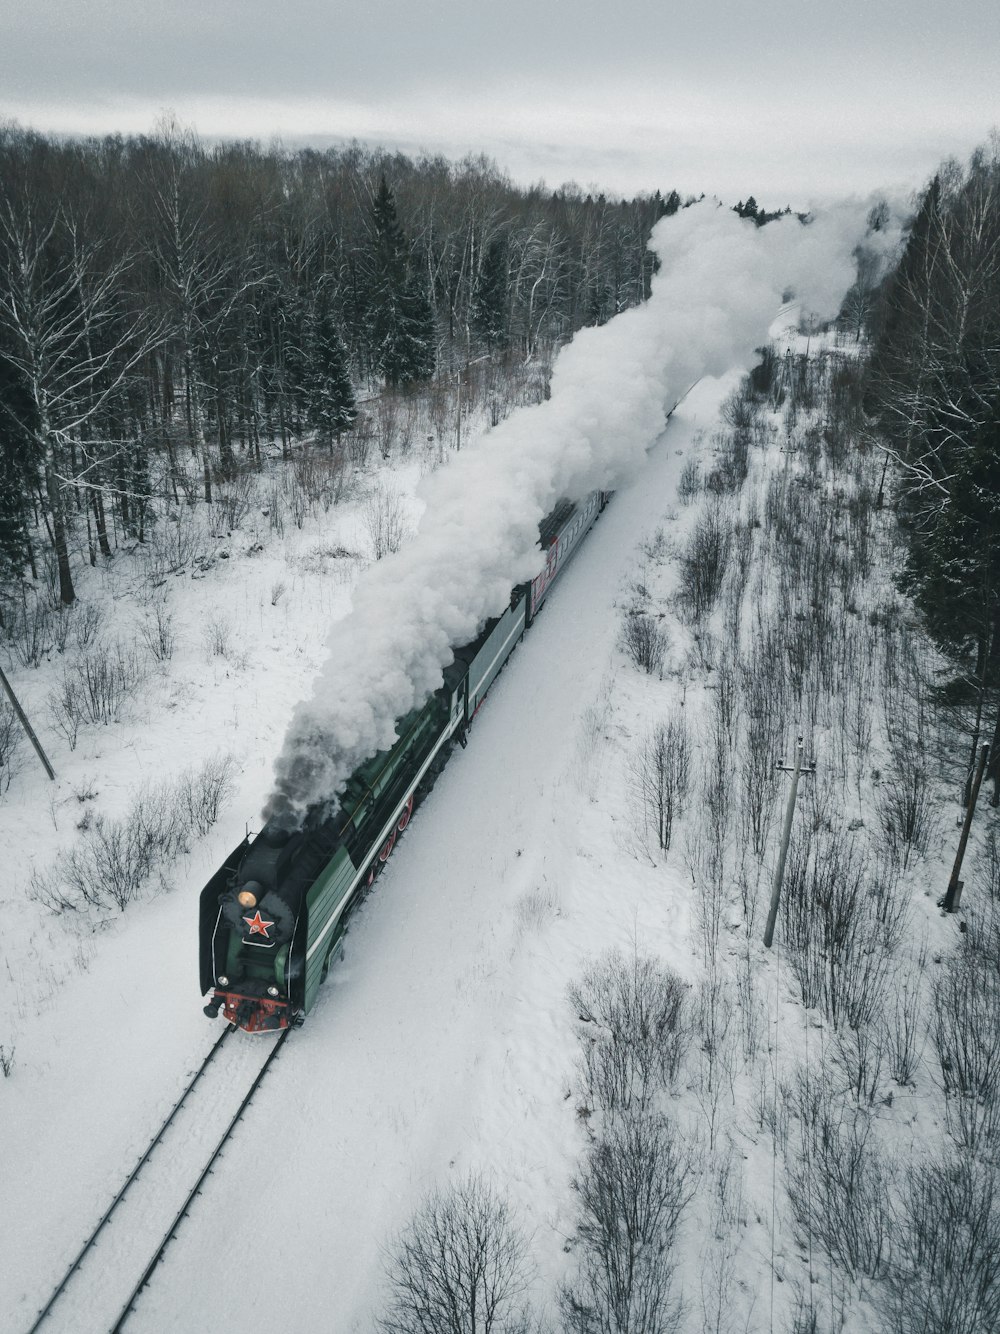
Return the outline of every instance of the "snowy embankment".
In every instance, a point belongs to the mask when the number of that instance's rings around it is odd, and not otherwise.
[[[139,1331],[228,1326],[367,1329],[379,1292],[382,1247],[427,1188],[471,1167],[484,1168],[507,1187],[533,1234],[543,1299],[568,1273],[563,1247],[577,1223],[571,1182],[585,1140],[578,1122],[573,1027],[565,992],[587,960],[611,944],[653,950],[693,983],[700,974],[694,895],[678,858],[660,866],[638,846],[622,742],[645,728],[648,700],[628,681],[618,649],[619,605],[630,594],[635,545],[674,509],[681,464],[712,424],[726,385],[705,378],[648,456],[635,444],[630,474],[492,693],[463,751],[454,756],[351,931],[346,952],[308,1026],[288,1044],[277,1076],[267,1084],[131,1323]],[[231,813],[188,857],[181,888],[161,893],[94,941],[79,935],[79,969],[66,977],[66,924],[27,904],[27,842],[41,859],[48,823],[71,824],[77,796],[60,787],[50,818],[41,782],[23,807],[26,829],[4,905],[25,948],[8,952],[10,992],[18,1009],[18,1068],[0,1090],[4,1105],[1,1310],[16,1328],[25,1325],[211,1038],[197,1005],[195,893],[269,792],[268,769],[293,706],[322,661],[321,633],[348,610],[348,590],[306,570],[277,603],[270,599],[282,562],[268,552],[194,586],[205,620],[221,592],[247,657],[212,661],[207,681],[203,653],[181,658],[130,733],[127,765],[89,736],[87,761],[104,795],[225,747],[243,768]],[[734,344],[724,298],[752,258],[741,251],[736,269],[711,227],[709,244],[684,290],[715,361],[693,357],[693,328],[660,328],[653,344],[662,358],[677,339],[677,381],[660,385],[660,413],[699,374],[750,356],[784,285],[779,254]],[[576,453],[567,475],[590,484],[616,474]],[[354,605],[378,606],[384,561]],[[615,405],[602,405],[600,434],[615,431]],[[349,620],[340,621],[339,643],[350,646]],[[333,659],[361,661],[357,647]],[[697,1295],[695,1271],[681,1285]]]

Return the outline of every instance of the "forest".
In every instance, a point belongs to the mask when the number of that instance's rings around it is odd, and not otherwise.
[[[275,449],[287,456],[298,441],[366,454],[379,412],[395,414],[394,400],[431,381],[458,392],[469,367],[520,365],[543,360],[582,325],[602,323],[646,296],[653,262],[645,247],[653,222],[680,206],[676,192],[627,200],[515,186],[489,160],[417,160],[359,147],[290,153],[242,142],[207,147],[172,125],[153,138],[58,141],[7,126],[0,138],[0,602],[18,601],[22,574],[44,583],[49,565],[60,605],[74,602],[74,563],[111,558],[119,541],[139,540],[171,505],[212,502],[215,487]],[[188,460],[197,463],[195,492]]]

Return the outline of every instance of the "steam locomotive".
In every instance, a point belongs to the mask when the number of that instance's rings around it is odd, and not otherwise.
[[[513,588],[508,609],[487,622],[475,640],[454,650],[454,661],[444,672],[444,684],[420,707],[397,722],[395,745],[365,762],[351,776],[332,817],[323,806],[310,810],[300,830],[290,831],[278,820],[269,820],[254,839],[248,835],[227,858],[200,894],[200,973],[202,994],[213,993],[204,1008],[210,1019],[220,1015],[251,1034],[300,1024],[311,1008],[347,928],[350,915],[370,887],[407,826],[417,802],[445,760],[453,739],[465,744],[465,734],[491,686],[573,553],[606,505],[611,493],[595,490],[579,503],[561,502],[539,527],[545,565],[534,580]]]

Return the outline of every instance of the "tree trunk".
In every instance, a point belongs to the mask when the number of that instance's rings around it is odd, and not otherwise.
[[[63,605],[71,605],[76,597],[72,577],[68,551],[66,522],[60,485],[55,473],[50,450],[46,461],[45,470],[46,487],[52,519],[52,529],[53,545],[56,556],[59,579],[60,599]]]

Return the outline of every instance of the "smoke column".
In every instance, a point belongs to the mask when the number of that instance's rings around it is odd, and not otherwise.
[[[264,815],[299,822],[310,805],[335,798],[357,765],[395,740],[395,720],[422,703],[442,682],[442,669],[452,661],[451,648],[474,638],[485,619],[502,611],[514,585],[534,577],[544,564],[538,545],[538,523],[560,498],[578,499],[594,488],[614,489],[636,472],[664,427],[666,411],[696,379],[750,364],[789,288],[806,310],[831,319],[855,277],[854,252],[865,236],[866,203],[844,204],[802,225],[793,215],[759,228],[713,201],[704,201],[657,223],[649,244],[661,261],[649,300],[597,329],[583,329],[556,359],[549,401],[519,411],[425,480],[421,492],[427,503],[419,531],[404,550],[369,567],[355,587],[352,611],[332,629],[329,656],[309,698],[297,706],[275,767],[275,788]],[[885,249],[891,242],[881,233],[876,239]]]

